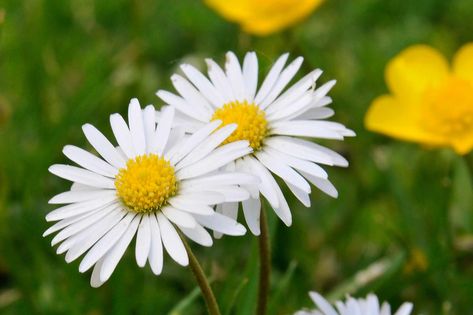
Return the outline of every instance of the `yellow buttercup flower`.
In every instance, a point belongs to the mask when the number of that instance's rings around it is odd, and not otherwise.
[[[239,23],[243,30],[248,33],[263,36],[279,31],[296,23],[306,17],[324,1],[322,0],[300,0],[296,1],[290,0],[260,0],[256,1],[252,0],[205,0],[206,4],[215,10],[226,19],[230,21]]]
[[[387,66],[385,74],[385,79],[391,94],[383,95],[375,99],[368,110],[365,121],[366,127],[370,130],[385,134],[399,139],[416,142],[431,146],[452,147],[458,154],[465,154],[473,149],[473,43],[468,43],[454,55],[452,67],[440,52],[430,47],[423,45],[417,45],[407,48],[391,60]]]

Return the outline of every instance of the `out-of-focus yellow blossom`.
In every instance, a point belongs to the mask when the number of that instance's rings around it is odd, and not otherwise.
[[[233,22],[239,23],[243,30],[248,33],[263,36],[279,31],[296,23],[306,17],[324,1],[322,0],[231,0],[205,0],[206,4],[215,10],[226,19]]]
[[[416,142],[431,146],[452,147],[458,154],[465,154],[472,150],[473,146],[473,42],[464,46],[455,54],[451,68],[443,55],[433,48],[423,45],[417,45],[407,48],[391,60],[387,66],[385,73],[385,79],[390,91],[390,95],[383,95],[374,100],[366,116],[365,123],[368,129],[394,137],[399,139]]]

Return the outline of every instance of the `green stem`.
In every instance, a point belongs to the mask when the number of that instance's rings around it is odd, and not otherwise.
[[[216,299],[211,288],[203,270],[201,266],[184,237],[180,235],[189,257],[189,262],[191,269],[198,284],[201,290],[204,299],[206,304],[209,315],[221,315]]]
[[[270,282],[271,264],[270,242],[268,224],[263,200],[261,200],[261,204],[260,227],[261,233],[259,237],[260,270],[259,277],[259,290],[258,294],[257,315],[265,315],[267,311],[267,303],[268,299]]]

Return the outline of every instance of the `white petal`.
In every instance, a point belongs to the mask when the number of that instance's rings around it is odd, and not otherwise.
[[[183,234],[190,239],[195,242],[203,246],[209,247],[212,246],[213,242],[211,235],[201,226],[198,223],[195,227],[191,228],[179,227]]]
[[[122,219],[126,214],[126,212],[122,210],[123,211],[118,211],[112,212],[113,215],[108,216],[101,221],[102,222],[97,223],[90,228],[83,231],[79,234],[85,234],[83,239],[78,240],[68,251],[65,258],[66,262],[70,262],[76,259],[80,256],[85,252],[94,244],[106,233]]]
[[[276,186],[275,188],[277,192],[279,201],[279,207],[277,207],[273,208],[276,214],[283,222],[286,226],[290,226],[292,223],[292,215],[287,202],[279,186]]]
[[[183,168],[176,173],[177,177],[181,180],[195,177],[203,175],[215,170],[225,165],[230,162],[235,160],[252,152],[251,147],[247,146],[250,144],[245,140],[240,141],[236,141],[222,146],[218,148],[201,160],[189,166]]]
[[[265,108],[273,102],[286,86],[292,79],[299,69],[303,61],[303,57],[298,57],[285,69],[282,72],[267,96],[262,100],[260,104],[261,108]]]
[[[103,259],[102,259],[98,261],[94,268],[91,276],[90,283],[91,287],[96,288],[100,287],[105,281],[101,281],[100,278],[100,271],[102,267],[103,263]]]
[[[162,116],[157,126],[156,130],[155,143],[154,140],[151,147],[151,151],[157,153],[158,155],[162,155],[165,147],[169,138],[170,133],[174,116],[174,109],[171,107],[166,107],[162,112]]]
[[[81,126],[86,137],[89,142],[100,155],[109,163],[119,169],[125,167],[126,162],[111,143],[107,139],[104,135],[93,126],[89,124]]]
[[[411,303],[404,303],[394,315],[409,315],[411,313],[413,308],[413,304]]]
[[[113,133],[120,147],[128,158],[135,158],[136,154],[133,144],[131,134],[126,122],[121,115],[116,113],[110,116],[110,124],[112,128]]]
[[[299,119],[324,119],[332,117],[335,113],[333,109],[326,107],[323,107],[319,108],[314,108],[310,109],[299,116],[297,116],[301,118]]]
[[[193,86],[184,78],[177,74],[175,74],[170,77],[175,88],[179,93],[186,101],[189,105],[190,104],[205,116],[209,121],[213,111],[213,108],[194,86]]]
[[[309,90],[311,91],[316,81],[322,73],[321,69],[316,69],[311,72],[305,76],[287,90],[272,103],[268,106],[265,110],[267,114],[272,114],[280,110],[291,106],[292,103],[298,99],[305,93]]]
[[[193,228],[195,227],[197,223],[193,216],[189,214],[188,213],[172,207],[171,206],[167,206],[162,208],[162,213],[172,222],[177,225],[181,227],[188,228]]]
[[[139,103],[137,99],[133,98],[130,102],[128,110],[128,116],[130,132],[132,140],[133,146],[135,150],[136,155],[142,155],[146,153],[146,142],[144,126],[143,118],[143,114]]]
[[[225,102],[221,94],[207,78],[202,73],[192,66],[184,63],[181,67],[182,71],[186,74],[187,78],[195,85],[207,100],[210,103],[215,107],[219,107]]]
[[[218,173],[187,180],[183,180],[180,184],[180,187],[184,189],[195,187],[201,188],[218,187],[231,185],[246,184],[256,184],[259,182],[255,176],[242,172],[227,172],[219,171]]]
[[[312,299],[319,309],[325,313],[325,315],[338,315],[334,308],[332,307],[328,301],[324,299],[321,295],[316,292],[310,292],[309,294]]]
[[[56,164],[49,167],[49,171],[57,176],[65,179],[71,181],[80,183],[99,188],[114,189],[115,187],[113,180],[88,170],[73,166],[60,164]]]
[[[63,149],[64,155],[68,157],[72,161],[76,163],[84,168],[101,175],[114,178],[118,171],[117,169],[101,159],[90,153],[78,147],[70,145],[66,145]]]
[[[300,171],[303,171],[316,177],[327,179],[328,175],[325,170],[318,165],[312,162],[300,159],[290,155],[284,153],[269,147],[264,149],[269,154],[273,156],[277,156],[278,158],[282,160],[288,165]]]
[[[135,256],[138,267],[144,267],[147,259],[150,252],[151,242],[151,226],[149,214],[143,214],[141,220],[141,221],[138,227],[138,230],[135,247]]]
[[[330,196],[334,198],[338,198],[338,191],[330,181],[326,179],[316,177],[304,172],[301,172],[302,175],[309,180],[312,184],[325,193]]]
[[[222,94],[225,103],[235,100],[235,97],[231,88],[231,85],[227,77],[223,71],[217,63],[211,59],[205,59],[208,69],[208,74],[213,84]],[[223,107],[223,104],[219,105]]]
[[[76,234],[100,221],[100,220],[113,211],[117,209],[117,205],[113,205],[102,208],[104,209],[98,209],[90,212],[89,215],[80,220],[69,225],[63,229],[52,239],[51,244],[53,246],[62,241]]]
[[[99,278],[103,283],[109,279],[126,250],[128,246],[131,242],[136,232],[140,220],[140,216],[136,215],[132,221],[125,232],[118,241],[102,259],[103,263],[100,269],[100,274]]]
[[[161,232],[156,216],[153,214],[149,216],[150,221],[151,235],[151,245],[150,252],[148,258],[150,266],[152,270],[155,275],[159,275],[162,271],[163,265],[163,248],[161,236]]]
[[[188,192],[180,194],[177,196],[173,197],[174,201],[177,200],[181,201],[185,203],[194,204],[213,205],[225,202],[225,197],[224,195],[214,191],[201,191],[199,192]]]
[[[89,212],[84,213],[67,218],[57,222],[46,230],[43,234],[42,236],[45,237],[53,233],[63,229],[69,226],[70,225],[75,223],[99,211],[101,211],[102,210],[98,209],[97,210]]]
[[[261,202],[259,198],[253,199],[255,198],[251,198],[247,200],[242,202],[242,206],[245,219],[250,230],[254,235],[260,235],[260,220]]]
[[[259,151],[256,155],[259,161],[264,165],[271,171],[280,177],[285,181],[299,188],[307,193],[311,192],[310,186],[305,179],[290,167],[277,157],[269,154],[264,151]]]
[[[124,218],[109,231],[96,243],[93,246],[87,253],[82,260],[79,267],[79,271],[82,273],[88,270],[114,246],[118,242],[121,237],[126,231],[129,225],[136,214],[132,213],[128,213]]]
[[[186,156],[208,137],[222,122],[218,120],[209,123],[194,133],[188,138],[184,141],[181,144],[176,150],[174,155],[168,157],[175,166],[178,162]]]
[[[243,225],[240,224],[234,220],[230,218],[219,213],[215,212],[214,214],[207,216],[195,215],[195,217],[200,224],[205,227],[210,229],[227,235],[240,236],[245,234],[246,230]]]
[[[227,76],[230,82],[231,86],[233,90],[233,94],[238,101],[242,101],[246,98],[246,94],[244,82],[242,71],[238,59],[233,52],[227,52],[226,57],[225,67]]]
[[[178,209],[181,210],[192,213],[206,215],[210,215],[214,212],[213,208],[207,205],[203,204],[196,204],[187,200],[179,198],[178,199],[179,195],[168,200],[169,204]]]
[[[298,200],[302,202],[302,204],[306,207],[310,207],[311,203],[309,194],[308,194],[297,187],[288,183],[286,183],[288,187]]]
[[[265,140],[265,145],[270,147],[279,151],[298,158],[311,161],[317,163],[328,165],[334,165],[334,161],[332,157],[328,154],[311,145],[312,143],[308,141],[303,140],[290,137],[285,137],[280,136],[276,137],[271,137]]]
[[[271,124],[271,134],[280,135],[296,136],[305,137],[312,137],[326,139],[342,140],[345,138],[342,134],[345,128],[343,125],[336,123],[324,121],[298,120],[291,121],[281,121],[275,122]]]
[[[173,260],[174,260],[179,264],[183,266],[187,266],[189,262],[187,253],[185,248],[178,234],[175,229],[172,225],[163,214],[157,212],[157,217],[159,225],[161,232],[162,241],[164,246],[166,250]]]
[[[151,153],[155,151],[153,150],[152,149],[152,143],[157,140],[155,140],[156,136],[155,129],[156,131],[156,111],[153,105],[150,105],[146,106],[143,112],[143,121],[144,129],[146,144],[146,153]]]
[[[256,54],[253,52],[248,52],[245,57],[243,64],[243,74],[245,86],[246,93],[246,97],[249,103],[252,103],[254,99],[257,87],[258,79],[258,62]]]
[[[175,169],[178,170],[186,166],[188,166],[200,160],[205,157],[209,154],[216,148],[236,130],[237,126],[236,124],[230,124],[224,126],[218,130],[213,133],[183,159],[176,165]]]
[[[161,99],[168,104],[172,106],[181,113],[193,118],[199,121],[203,122],[207,122],[209,117],[206,113],[202,113],[198,108],[194,107],[181,97],[167,91],[163,90],[159,90],[156,94]]]
[[[64,204],[80,202],[95,199],[106,198],[112,196],[116,196],[116,191],[111,189],[96,189],[88,191],[89,190],[75,191],[67,191],[59,194],[55,196],[48,201],[49,204]]]
[[[71,217],[80,214],[88,212],[111,205],[117,206],[117,196],[110,196],[106,198],[97,199],[76,203],[70,204],[56,209],[50,212],[46,216],[46,221],[56,221]]]
[[[293,102],[288,106],[277,111],[272,114],[268,114],[267,117],[268,121],[273,121],[286,120],[290,117],[296,113],[310,109],[308,108],[312,100],[312,92],[308,91],[299,98]]]
[[[281,72],[286,62],[289,55],[290,54],[286,53],[281,55],[278,59],[274,64],[266,77],[263,82],[255,98],[255,103],[260,104],[263,100],[270,92],[274,85],[278,79]]]
[[[273,208],[277,207],[279,206],[279,202],[276,190],[274,188],[275,184],[277,187],[277,184],[271,174],[262,163],[250,156],[244,157],[244,161],[249,164],[251,173],[259,177],[260,181],[258,188],[261,193],[268,201]]]

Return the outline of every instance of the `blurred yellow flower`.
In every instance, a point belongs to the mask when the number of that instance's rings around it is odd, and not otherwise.
[[[239,23],[243,30],[248,33],[263,36],[279,31],[296,23],[306,17],[324,1],[322,0],[226,0],[205,0],[206,4],[215,10],[226,19],[230,21]]]
[[[454,56],[452,68],[441,53],[431,47],[423,45],[417,45],[407,48],[391,60],[386,67],[385,79],[391,93],[377,98],[373,101],[366,115],[365,120],[366,127],[370,130],[388,135],[399,139],[416,142],[432,146],[452,147],[458,154],[465,154],[472,150],[473,146],[473,42],[462,47]]]

